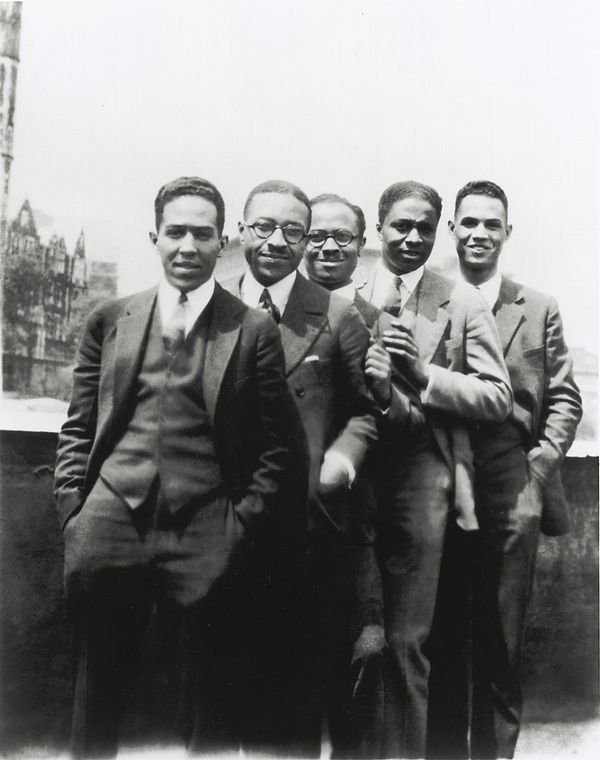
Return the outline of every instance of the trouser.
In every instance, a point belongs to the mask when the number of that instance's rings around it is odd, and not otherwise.
[[[475,485],[479,530],[467,534],[455,525],[448,526],[435,619],[429,650],[432,666],[430,681],[430,710],[427,756],[433,758],[512,758],[518,737],[522,709],[521,664],[526,611],[533,581],[541,510],[541,487],[529,476],[525,451],[518,445],[477,468]]]
[[[384,596],[385,623],[387,643],[385,678],[385,706],[383,756],[394,758],[419,758],[425,755],[427,720],[429,662],[424,649],[432,624],[445,531],[447,522],[451,487],[451,478],[449,469],[434,441],[429,440],[406,450],[395,466],[385,464],[389,471],[385,489],[379,499],[382,526],[380,530],[379,546]]]
[[[160,507],[154,492],[147,503],[134,512],[99,478],[78,514],[65,525],[65,588],[74,631],[74,705],[71,747],[76,758],[116,755],[120,721],[126,699],[135,679],[142,639],[154,604],[169,611],[169,624],[178,631],[171,639],[179,642],[186,675],[184,722],[185,741],[191,751],[237,750],[244,731],[243,719],[248,679],[248,625],[251,596],[246,585],[249,545],[242,525],[227,497],[220,497],[171,515]]]

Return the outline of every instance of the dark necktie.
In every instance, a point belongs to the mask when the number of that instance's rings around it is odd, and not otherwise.
[[[388,294],[381,309],[396,318],[399,315],[402,308],[402,297],[401,293],[402,277],[397,275],[395,275]]]
[[[280,311],[274,303],[267,288],[264,288],[262,292],[261,296],[259,300],[259,307],[263,310],[270,314],[270,316],[274,319],[276,323],[280,323],[281,316]]]
[[[181,345],[185,339],[185,331],[188,299],[185,293],[181,291],[176,307],[173,312],[170,319],[163,330],[163,338],[167,351],[174,353]]]

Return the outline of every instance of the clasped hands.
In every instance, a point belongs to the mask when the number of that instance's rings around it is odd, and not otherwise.
[[[402,324],[399,320],[393,320],[389,329],[385,330],[382,335],[382,346],[372,338],[366,356],[365,373],[376,401],[383,410],[389,408],[392,396],[391,383],[393,359],[397,361],[400,368],[419,388],[423,389],[427,386],[429,378],[428,366],[421,360],[418,347],[411,329]]]

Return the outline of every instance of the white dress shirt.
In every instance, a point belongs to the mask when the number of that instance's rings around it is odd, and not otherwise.
[[[395,281],[396,275],[385,266],[382,260],[379,260],[375,267],[374,281],[371,302],[376,307],[381,309],[385,303],[392,287],[395,287]],[[400,287],[400,293],[403,305],[406,303],[419,283],[424,273],[424,266],[421,266],[416,269],[408,273],[400,275],[402,279]]]
[[[207,281],[194,290],[186,292],[187,300],[185,307],[185,334],[186,337],[212,298],[215,287],[215,278],[211,276]],[[180,291],[174,287],[163,277],[158,288],[158,304],[162,326],[168,325],[173,314],[179,303]]]
[[[489,280],[475,287],[481,292],[490,309],[493,309],[498,299],[501,286],[502,276],[500,272],[496,272]],[[459,269],[460,276],[463,281],[468,282],[460,271]]]
[[[332,292],[344,298],[349,301],[353,302],[355,297],[356,291],[356,286],[352,281],[351,283],[333,290]]]
[[[295,282],[297,274],[295,270],[276,283],[267,287],[270,297],[282,316],[287,305],[291,291]],[[250,269],[247,269],[243,277],[240,296],[242,301],[247,305],[256,308],[261,308],[259,302],[265,287],[256,280]]]

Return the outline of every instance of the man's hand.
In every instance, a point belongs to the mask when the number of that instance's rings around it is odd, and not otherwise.
[[[368,380],[368,383],[377,403],[381,409],[388,409],[391,403],[392,392],[391,385],[392,364],[390,355],[387,350],[378,344],[371,337],[371,343],[366,355],[365,374]]]
[[[325,457],[320,469],[319,484],[319,493],[325,497],[329,496],[341,490],[349,487],[350,483],[349,473],[347,468],[341,458],[328,454]]]
[[[412,330],[401,324],[397,319],[392,322],[392,328],[383,332],[383,342],[387,351],[393,356],[403,359],[403,364],[408,372],[419,388],[423,389],[427,386],[429,378],[429,367],[420,359],[419,350],[413,335]]]
[[[359,670],[353,691],[353,697],[357,696],[368,665],[374,658],[382,655],[386,646],[385,632],[382,625],[371,624],[364,627],[353,648],[351,667],[359,667]]]

